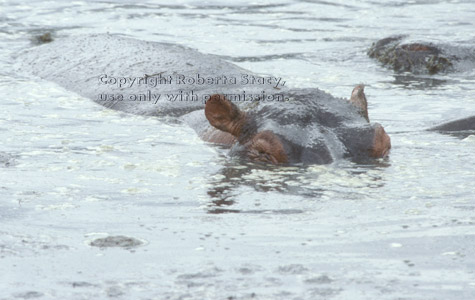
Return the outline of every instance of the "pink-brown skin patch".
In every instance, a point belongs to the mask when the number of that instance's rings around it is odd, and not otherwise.
[[[213,127],[211,127],[205,132],[201,134],[201,137],[204,141],[217,144],[220,144],[224,146],[232,146],[237,140],[234,136],[229,133],[220,130]]]
[[[247,117],[245,112],[240,111],[238,107],[222,95],[215,94],[210,97],[205,106],[205,115],[212,126],[224,132],[223,134],[214,133],[220,139],[224,139],[229,143],[232,139],[225,134],[229,134],[233,137],[235,142],[237,140],[246,147],[248,157],[254,161],[267,162],[275,164],[287,163],[289,160],[281,141],[275,134],[268,130],[262,131],[250,137],[244,137],[242,131],[244,125],[248,122]],[[390,139],[382,126],[377,124],[374,131],[373,145],[371,146],[369,155],[375,158],[386,157],[391,147]],[[369,122],[366,97],[364,93],[364,85],[357,85],[353,91],[350,100],[359,110],[363,117]]]
[[[207,101],[205,107],[205,115],[211,125],[218,129],[229,133],[234,136],[239,138],[241,131],[243,125],[244,125],[246,116],[244,112],[241,112],[237,106],[227,99],[222,95],[214,94]]]
[[[252,138],[250,142],[245,145],[248,150],[248,156],[251,160],[263,162],[267,162],[275,164],[286,163],[288,162],[288,158],[285,152],[282,144],[279,138],[275,134],[268,130],[266,130],[258,133]]]
[[[379,124],[376,126],[373,141],[373,146],[370,155],[375,158],[379,158],[386,157],[389,153],[391,147],[391,143],[389,135],[385,132],[384,128]]]

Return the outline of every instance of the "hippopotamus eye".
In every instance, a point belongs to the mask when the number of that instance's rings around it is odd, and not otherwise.
[[[271,155],[265,152],[260,151],[255,149],[250,149],[247,154],[248,158],[254,161],[259,162],[273,163],[275,164],[278,162],[274,159],[273,159]]]

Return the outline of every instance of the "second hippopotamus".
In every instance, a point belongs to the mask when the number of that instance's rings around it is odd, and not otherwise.
[[[393,69],[398,72],[410,72],[416,74],[432,74],[456,71],[473,70],[475,59],[475,49],[464,46],[456,46],[409,40],[409,36],[401,35],[384,38],[379,40],[372,45],[368,51],[369,56],[378,60],[384,65]]]

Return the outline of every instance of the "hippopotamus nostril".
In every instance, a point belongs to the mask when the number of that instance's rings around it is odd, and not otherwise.
[[[273,132],[267,130],[258,133],[247,143],[246,147],[248,150],[248,157],[254,160],[259,161],[266,161],[271,162],[275,164],[284,163],[288,163],[288,158],[281,141]]]

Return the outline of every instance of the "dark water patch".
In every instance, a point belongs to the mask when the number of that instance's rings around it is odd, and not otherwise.
[[[457,205],[453,206],[454,208],[462,210],[475,212],[475,205]],[[470,225],[475,225],[475,222],[469,222]]]
[[[352,9],[357,8],[354,6],[341,3],[337,3],[328,1],[314,0],[297,0],[297,2],[301,2],[306,3],[323,5],[327,6],[331,6],[348,8]]]
[[[320,276],[308,278],[309,279],[304,280],[305,283],[310,284],[319,284],[317,285],[324,284],[329,284],[333,282],[334,280],[329,277],[330,276],[324,275],[320,275]]]
[[[15,156],[5,152],[0,152],[0,168],[4,167],[5,168],[11,167],[15,165],[16,165],[16,163]]]
[[[102,9],[93,9],[89,11],[94,11],[101,12],[105,10],[110,11],[115,11],[116,9],[133,10],[157,10],[164,9],[181,11],[184,10],[215,10],[220,11],[224,10],[228,13],[233,13],[242,12],[246,14],[256,12],[268,12],[267,9],[280,8],[285,7],[289,5],[288,3],[281,3],[259,4],[242,5],[238,4],[234,5],[218,4],[207,4],[191,3],[186,5],[166,4],[132,4],[118,4]]]
[[[182,16],[189,19],[205,19],[210,17],[210,14],[208,13],[182,13],[181,16]]]
[[[84,288],[99,287],[99,285],[83,281],[77,281],[68,283],[70,285],[74,288]]]
[[[261,266],[257,265],[251,265],[247,264],[242,266],[237,269],[236,268],[236,272],[241,274],[244,275],[252,275],[256,273],[260,272],[264,270]]]
[[[325,299],[328,299],[328,297],[332,297],[337,295],[341,293],[344,290],[341,288],[336,288],[338,289],[332,288],[315,288],[317,289],[313,289],[309,290],[309,295],[311,295],[313,297],[325,297]]]
[[[226,18],[219,18],[219,19],[222,23],[219,25],[225,25],[227,26],[231,24],[242,27],[254,27],[265,28],[271,30],[285,30],[293,32],[299,32],[303,33],[308,32],[332,32],[336,31],[333,29],[311,28],[301,28],[287,27],[283,26],[279,23],[280,24],[264,24],[253,22],[244,23],[237,21],[230,20]],[[299,19],[301,18],[295,18],[295,20]]]
[[[181,274],[176,277],[176,282],[180,284],[184,284],[188,286],[189,287],[193,287],[206,285],[210,285],[209,281],[208,279],[217,277],[223,273],[223,270],[215,267],[205,270],[194,273],[189,273]],[[205,281],[200,281],[203,280]]]
[[[280,8],[289,6],[291,4],[285,3],[270,3],[268,4],[262,4],[240,5],[210,5],[206,4],[202,5],[193,5],[193,8],[203,9],[210,10],[228,10],[233,11],[229,13],[234,13],[238,11],[241,12],[247,13],[251,13],[256,10],[262,12],[266,12],[262,10],[276,8]]]
[[[136,3],[132,4],[124,4],[114,5],[114,8],[117,9],[134,9],[141,10],[154,9],[158,8],[150,5],[141,4],[137,4]],[[177,6],[181,8],[184,6]],[[162,5],[159,6],[163,7]]]
[[[56,250],[69,250],[70,248],[69,246],[65,245],[43,245],[41,248],[41,249],[46,250],[51,250],[49,249]]]
[[[295,32],[303,33],[307,32],[311,33],[312,32],[318,33],[323,32],[334,32],[337,30],[331,29],[313,28],[294,28],[290,27],[274,26],[268,26],[274,29],[281,29],[290,31]],[[260,25],[258,26],[265,27],[267,27],[263,25]]]
[[[247,57],[243,56],[239,57],[233,56],[219,56],[222,58],[226,60],[228,60],[236,62],[259,62],[275,60],[282,59],[302,59],[302,57],[303,53],[285,53],[283,54],[264,55],[262,56],[253,56]]]
[[[386,1],[382,2],[372,1],[368,1],[371,5],[387,7],[401,7],[419,5],[432,5],[441,3],[445,3],[447,1],[429,0],[416,0],[412,1]]]
[[[277,270],[278,273],[285,274],[301,274],[305,273],[309,271],[306,267],[300,264],[291,264],[289,265],[279,266]]]
[[[103,248],[117,247],[126,249],[133,248],[140,246],[144,244],[144,242],[135,238],[120,235],[118,236],[111,236],[104,238],[99,238],[95,239],[88,244],[91,246]]]
[[[242,213],[257,214],[280,214],[284,215],[293,214],[301,214],[305,212],[305,211],[298,209],[279,209],[277,210],[270,209],[266,210],[248,210],[242,211]]]
[[[402,87],[406,89],[413,90],[421,90],[432,89],[440,87],[446,85],[458,83],[453,80],[436,78],[428,76],[419,76],[413,75],[409,73],[403,74],[396,74],[392,76],[394,76],[394,80],[390,82],[391,84]]]
[[[305,211],[297,209],[279,209],[275,210],[271,209],[259,210],[240,210],[236,209],[218,208],[211,208],[206,211],[210,214],[226,214],[230,213],[251,214],[261,214],[282,215],[287,215],[300,214],[305,213]]]
[[[309,39],[287,39],[269,40],[254,40],[254,42],[261,44],[277,44],[296,43],[311,42],[315,42],[319,40],[315,38],[311,38]]]
[[[115,298],[120,297],[124,295],[125,295],[125,293],[123,289],[117,286],[114,286],[107,288],[106,292],[108,297],[111,298]]]
[[[221,214],[236,213],[240,213],[241,211],[236,209],[218,208],[212,208],[207,210],[207,213],[212,214]]]
[[[283,17],[278,19],[281,20],[301,20],[319,22],[319,23],[323,22],[338,23],[350,21],[350,19],[340,18],[327,18],[315,17],[307,16],[309,17],[303,16],[292,16],[290,17]]]
[[[189,9],[192,7],[185,5],[161,4],[158,4],[153,6],[149,5],[131,4],[120,4],[118,5],[113,5],[109,7],[94,8],[87,10],[90,12],[97,12],[101,13],[111,11],[115,12],[118,9],[136,9],[138,10],[143,9],[148,10],[152,9],[156,10],[160,9],[181,10]],[[102,2],[105,3],[110,4],[107,2]]]
[[[390,154],[388,154],[390,155],[383,158],[367,158],[363,157],[353,158],[349,159],[355,164],[355,167],[364,167],[367,169],[348,170],[351,174],[359,175],[360,174],[365,173],[369,170],[373,170],[377,169],[382,170],[391,167],[391,163]],[[372,179],[376,181],[383,179],[382,178],[381,176],[376,176]]]
[[[0,254],[4,255],[15,256],[19,256],[27,254],[32,255],[36,255],[42,253],[53,253],[52,250],[59,251],[70,250],[69,246],[61,244],[56,244],[48,237],[34,237],[29,235],[25,235],[13,234],[10,232],[0,232],[0,237],[5,243],[0,245]],[[17,214],[21,213],[22,218],[25,214],[25,210],[23,208],[19,208]]]
[[[34,291],[29,291],[27,292],[19,293],[12,295],[16,298],[23,299],[34,299],[39,298],[44,296],[44,294],[40,292]]]
[[[475,136],[475,130],[464,130],[460,131],[439,131],[439,133],[449,135],[459,139],[464,139],[469,137],[470,136]]]
[[[83,28],[78,26],[30,26],[22,24],[18,24],[15,26],[20,28],[15,28],[15,31],[21,28],[23,30],[25,31],[30,40],[32,45],[39,45],[51,42],[57,38],[61,38],[65,35],[60,32]]]
[[[276,10],[269,13],[269,15],[273,14],[292,15],[298,15],[303,16],[301,15],[306,15],[309,13],[306,11],[290,11],[292,10],[286,11]]]
[[[168,14],[164,13],[160,13],[156,12],[154,13],[132,13],[128,14],[126,18],[132,21],[132,20],[137,19],[142,19],[152,17],[166,16]],[[170,35],[157,33],[156,35],[167,36],[172,36]]]
[[[368,42],[374,40],[372,39],[367,37],[361,36],[339,36],[341,37],[336,36],[334,37],[325,37],[321,40],[327,42],[356,42],[359,44]],[[351,55],[353,56],[349,57],[353,60],[354,58],[354,54]]]

